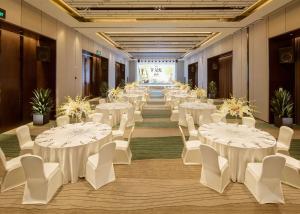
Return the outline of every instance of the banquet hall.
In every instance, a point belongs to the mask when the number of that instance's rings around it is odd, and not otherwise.
[[[174,214],[213,213],[300,213],[300,0],[148,0],[0,0],[0,213],[62,213],[155,214],[170,213]]]

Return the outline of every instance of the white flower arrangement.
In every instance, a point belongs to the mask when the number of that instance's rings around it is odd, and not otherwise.
[[[114,100],[118,100],[120,96],[121,95],[123,94],[123,90],[119,87],[115,88],[113,88],[108,91],[108,97],[110,100],[110,101]]]
[[[249,105],[251,104],[250,103],[242,98],[239,98],[231,97],[231,99],[226,99],[220,108],[220,111],[225,115],[229,114],[230,115],[237,118],[238,117],[242,118],[245,115],[253,117],[254,107]]]
[[[124,88],[126,90],[128,90],[136,88],[138,85],[138,83],[134,82],[130,83],[127,83]]]
[[[87,97],[76,96],[75,99],[73,99],[69,96],[65,98],[67,101],[60,106],[58,110],[60,115],[66,115],[72,118],[75,118],[77,122],[78,121],[82,121],[82,118],[86,118],[91,112],[91,108],[90,104],[87,100],[86,101]]]
[[[207,93],[205,89],[201,88],[195,87],[195,89],[191,91],[191,93],[196,94],[197,98],[203,98],[207,97]]]

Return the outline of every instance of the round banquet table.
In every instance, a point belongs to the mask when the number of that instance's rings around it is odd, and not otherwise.
[[[199,116],[201,115],[203,116],[202,123],[203,124],[210,123],[212,122],[211,117],[210,115],[216,111],[216,106],[212,104],[203,103],[199,102],[184,102],[180,104],[178,108],[179,112],[179,125],[183,126],[187,126],[186,117],[186,113],[191,114],[193,118],[195,123],[199,125]]]
[[[63,177],[63,183],[69,183],[67,182],[76,183],[79,177],[85,177],[85,166],[89,156],[97,153],[101,147],[101,146],[112,141],[112,131],[111,127],[105,124],[90,122],[82,123],[69,124],[59,127],[52,128],[42,133],[36,137],[34,145],[34,154],[41,156],[45,162],[59,162]]]
[[[171,96],[171,99],[179,100],[180,103],[187,102],[191,99],[194,101],[197,99],[197,96],[188,94],[175,94]]]
[[[200,137],[204,143],[210,145],[215,148],[219,155],[228,159],[229,164],[229,168],[231,175],[231,180],[234,182],[238,182],[243,183],[245,178],[245,172],[248,162],[261,162],[265,156],[275,154],[276,144],[275,138],[268,133],[255,128],[250,128],[244,125],[232,124],[228,124],[221,122],[217,123],[206,124],[202,125],[199,129]]]
[[[106,103],[100,104],[96,106],[96,112],[102,113],[104,117],[104,120],[108,120],[109,115],[113,116],[112,117],[112,126],[114,126],[120,123],[122,114],[125,113],[129,114],[128,115],[128,119],[127,126],[131,126],[134,125],[134,107],[131,103],[125,102],[117,102],[113,103]]]

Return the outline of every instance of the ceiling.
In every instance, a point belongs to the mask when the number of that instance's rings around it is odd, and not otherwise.
[[[66,4],[74,10],[74,14],[88,21],[95,21],[101,19],[136,19],[141,20],[174,19],[179,20],[202,19],[233,19],[241,15],[253,6],[253,9],[266,2],[268,0],[184,0],[109,0],[56,0],[55,2],[61,5]]]
[[[60,20],[90,38],[123,56],[127,58],[165,58],[176,59],[188,56],[194,54],[212,44],[263,17],[273,11],[292,1],[293,0],[46,0],[42,1],[38,0],[25,0],[25,1]]]

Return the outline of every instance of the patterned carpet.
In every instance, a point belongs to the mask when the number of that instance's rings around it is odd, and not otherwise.
[[[184,166],[180,157],[183,145],[178,131],[177,124],[168,119],[169,112],[160,99],[159,95],[155,93],[155,99],[147,104],[143,113],[144,122],[136,124],[135,132],[130,146],[133,154],[133,160],[131,165],[115,165],[116,181],[105,186],[96,191],[83,179],[76,183],[64,185],[47,205],[22,205],[23,186],[0,194],[0,213],[20,213],[24,214],[31,213],[56,214],[60,213],[65,214],[103,213],[112,214],[168,214],[195,214],[203,213],[212,214],[216,213],[245,214],[259,214],[300,213],[300,190],[284,185],[285,204],[277,204],[259,205],[243,184],[232,183],[228,186],[223,194],[219,194],[199,183],[201,166]],[[18,155],[18,145],[14,133],[0,134],[0,146],[10,158]],[[300,147],[299,128],[291,146],[291,154],[300,159]],[[262,122],[258,122],[258,127],[267,130],[275,136],[279,133],[277,128]],[[36,135],[44,129],[31,127],[31,133]],[[175,129],[176,135],[171,137],[173,133]],[[149,136],[145,137],[145,131]]]

